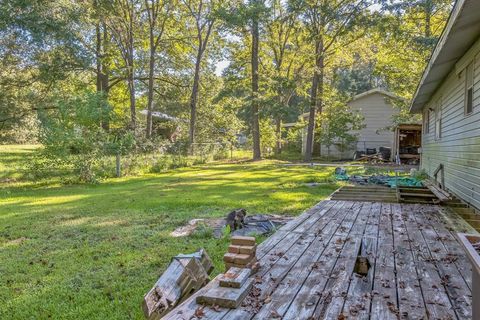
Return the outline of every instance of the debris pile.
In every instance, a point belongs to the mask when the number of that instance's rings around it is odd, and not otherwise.
[[[225,269],[228,270],[233,267],[242,268],[249,268],[255,270],[258,266],[256,255],[256,241],[254,237],[238,236],[233,236],[231,239],[231,243],[228,248],[228,252],[223,257],[225,264]]]
[[[263,235],[267,235],[272,233],[285,224],[289,221],[293,219],[293,217],[277,215],[267,214],[259,214],[257,215],[247,216],[244,220],[243,228],[236,230],[232,232],[232,236],[242,236]]]
[[[384,175],[380,174],[376,175],[348,175],[345,169],[341,168],[335,168],[335,179],[338,181],[348,181],[360,185],[383,185],[388,186],[392,188],[396,188],[397,186],[419,187],[423,186],[423,182],[415,177],[407,176],[400,177],[392,175]]]
[[[188,236],[201,228],[211,228],[214,238],[221,238],[224,234],[223,230],[228,224],[229,226],[231,236],[238,236],[267,235],[272,233],[292,219],[294,217],[271,214],[262,214],[247,216],[245,209],[238,209],[229,213],[226,219],[219,218],[211,219],[192,219],[185,225],[178,227],[169,234],[173,237],[183,237]],[[235,212],[238,214],[233,215]],[[229,220],[229,215],[231,216]]]
[[[209,280],[209,275],[213,269],[213,264],[205,250],[201,250],[192,254],[181,254],[173,258],[170,264],[166,270],[157,281],[151,290],[145,296],[142,306],[144,314],[147,319],[159,319],[177,305],[181,300],[202,288]]]

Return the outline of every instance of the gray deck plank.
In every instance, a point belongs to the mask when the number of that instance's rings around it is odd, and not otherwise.
[[[405,221],[412,243],[412,249],[425,303],[429,317],[435,319],[457,319],[456,313],[453,311],[453,307],[451,303],[447,292],[442,284],[442,280],[438,272],[425,239],[421,231],[424,226],[424,222],[421,218],[417,219],[418,209],[415,205],[406,204],[402,204],[402,211],[409,218]]]
[[[337,260],[339,259],[344,246],[349,243],[349,231],[352,227],[360,211],[360,208],[357,203],[358,210],[353,210],[342,223],[329,245],[320,258],[318,268],[313,268],[307,278],[303,285],[290,305],[284,316],[285,319],[306,319],[312,316],[316,309],[316,307],[321,299],[328,299],[325,287],[330,277],[335,276],[334,272]]]
[[[377,203],[371,203],[369,207],[370,211],[365,230],[362,240],[361,255],[367,258],[371,265],[367,276],[353,275],[343,307],[342,313],[348,317],[353,317],[356,319],[368,319],[370,315],[371,293],[373,289],[375,266],[375,259],[377,247],[379,221],[380,215],[380,205]]]
[[[291,221],[258,246],[257,254],[261,267],[257,273],[255,286],[259,291],[260,308],[256,314],[246,306],[230,309],[204,307],[202,319],[270,319],[274,318],[291,319],[337,319],[341,313],[348,319],[471,319],[471,266],[456,237],[458,231],[473,231],[463,219],[449,210],[438,206],[418,204],[394,204],[382,202],[340,201],[328,200],[319,203]],[[195,301],[196,295],[210,289],[211,283],[172,310],[164,319],[194,319],[195,310],[200,307]],[[368,256],[371,266],[367,276],[360,277],[353,272],[357,255]]]
[[[394,239],[394,249],[396,253],[396,263],[397,289],[399,306],[400,318],[405,319],[426,319],[428,315],[423,296],[416,266],[415,267],[414,255],[411,246],[411,240],[408,233],[408,230],[403,217],[400,204],[392,204]]]
[[[430,216],[424,212],[424,208],[417,208],[418,217],[422,217],[423,223],[422,234],[428,246],[431,255],[434,261],[437,270],[450,299],[450,301],[459,319],[470,319],[472,316],[471,299],[470,297],[471,293],[470,288],[455,264],[444,258],[451,252],[446,249],[445,243],[456,242],[455,240],[448,238],[449,232],[441,227],[441,224],[437,222],[434,216]]]
[[[275,289],[273,287],[267,288],[262,292],[264,299],[268,297],[267,301],[260,311],[255,316],[256,319],[263,319],[267,318],[274,312],[280,315],[285,313],[291,301],[293,301],[299,290],[308,276],[312,268],[315,268],[318,260],[325,251],[332,239],[340,224],[350,211],[344,210],[336,214],[339,217],[336,219],[332,217],[323,229],[319,226],[314,226],[317,236],[310,246],[295,264],[288,274],[278,285]]]
[[[374,287],[372,292],[371,313],[371,319],[397,319],[398,309],[396,288],[395,265],[394,248],[391,215],[391,204],[382,203],[381,210],[381,214],[379,228],[377,255],[375,261],[375,266]]]

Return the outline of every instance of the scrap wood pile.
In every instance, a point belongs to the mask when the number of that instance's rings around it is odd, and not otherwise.
[[[213,264],[204,249],[192,254],[178,255],[172,259],[171,263],[149,292],[145,295],[142,307],[146,318],[150,320],[157,320],[164,316],[184,300],[196,292],[195,301],[199,304],[211,306],[215,308],[238,308],[253,287],[253,280],[249,277],[260,268],[256,256],[256,242],[255,237],[233,236],[228,251],[224,257],[226,272],[217,276],[205,287],[209,280],[209,275],[213,269]]]
[[[259,266],[256,256],[256,241],[254,237],[238,236],[233,236],[227,253],[224,255],[224,259],[226,272],[218,276],[213,280],[213,284],[209,290],[200,294],[196,298],[196,302],[200,304],[217,306],[225,308],[238,308],[253,286],[253,280],[249,276],[258,270]]]
[[[213,269],[213,264],[205,250],[201,250],[192,254],[182,255],[175,256],[168,267],[149,292],[145,296],[142,306],[146,319],[159,319],[173,308],[186,297],[203,287],[209,280],[209,275]]]
[[[390,162],[390,160],[388,159],[383,158],[382,154],[380,153],[375,153],[377,154],[365,155],[364,155],[359,158],[355,159],[355,161],[373,163],[371,164],[379,163]]]

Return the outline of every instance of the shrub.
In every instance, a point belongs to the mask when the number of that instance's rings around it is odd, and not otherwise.
[[[44,146],[42,153],[45,159],[58,165],[72,168],[77,178],[83,182],[97,182],[95,168],[102,167],[101,161],[105,156],[128,152],[134,146],[134,138],[129,132],[113,130],[109,133],[102,128],[102,123],[111,121],[111,109],[101,94],[88,92],[67,98],[57,98],[51,101],[48,110],[40,113],[40,119],[42,124],[39,138]]]

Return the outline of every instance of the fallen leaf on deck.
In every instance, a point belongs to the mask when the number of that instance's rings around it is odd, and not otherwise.
[[[273,310],[271,312],[271,317],[275,319],[281,318],[281,316],[277,311]]]
[[[205,312],[202,310],[204,310],[204,306],[201,306],[197,308],[194,313],[194,316],[198,318],[203,318],[204,315],[205,317]]]

